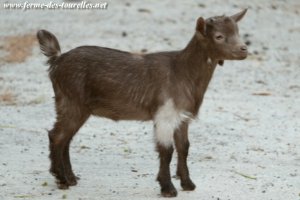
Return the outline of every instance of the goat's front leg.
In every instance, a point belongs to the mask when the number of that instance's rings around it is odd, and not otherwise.
[[[171,181],[170,168],[170,163],[172,159],[172,155],[174,150],[172,145],[171,145],[167,147],[163,145],[159,144],[159,141],[157,144],[157,151],[159,152],[160,162],[160,166],[158,175],[157,179],[161,187],[161,195],[165,197],[173,197],[177,196],[177,192],[174,186]]]
[[[178,155],[177,174],[178,177],[180,177],[182,189],[187,191],[194,190],[196,186],[195,185],[190,178],[187,164],[187,160],[189,148],[188,131],[188,124],[184,122],[180,126],[175,132],[174,137],[176,147]]]

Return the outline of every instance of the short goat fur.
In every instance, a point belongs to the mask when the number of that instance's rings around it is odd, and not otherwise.
[[[185,48],[179,51],[174,51],[143,54],[135,54],[118,50],[95,46],[82,46],[61,54],[60,46],[55,36],[51,33],[45,30],[38,31],[37,36],[42,52],[47,56],[50,65],[49,72],[55,95],[55,104],[57,117],[53,129],[49,131],[49,141],[51,166],[50,171],[56,178],[59,189],[64,189],[77,184],[77,179],[72,170],[69,154],[69,148],[71,140],[90,115],[94,115],[115,120],[138,120],[142,121],[153,120],[156,145],[160,160],[160,166],[157,179],[161,187],[161,195],[167,197],[173,197],[177,195],[177,191],[171,181],[170,164],[175,145],[178,155],[177,175],[180,179],[183,190],[195,190],[195,185],[190,178],[187,161],[189,147],[188,132],[189,121],[197,116],[204,95],[217,64],[223,65],[224,60],[241,60],[247,58],[247,46],[240,41],[237,24],[245,15],[246,9],[232,16],[218,16],[205,19],[201,17],[197,20],[195,33]]]

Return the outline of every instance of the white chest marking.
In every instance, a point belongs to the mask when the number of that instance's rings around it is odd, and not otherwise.
[[[191,114],[187,112],[183,111],[180,111],[176,108],[172,99],[168,99],[158,110],[155,115],[154,120],[155,138],[158,143],[166,147],[173,145],[173,139],[174,131],[178,128],[179,128],[180,124],[185,121],[189,121],[191,118]]]

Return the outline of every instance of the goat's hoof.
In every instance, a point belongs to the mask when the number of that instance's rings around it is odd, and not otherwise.
[[[77,182],[80,178],[76,176],[75,176],[73,172],[69,173],[65,178],[66,178],[66,182],[67,182],[69,186],[73,186],[77,185]]]
[[[170,186],[163,187],[161,190],[161,195],[164,197],[175,197],[177,196],[177,192],[174,186],[172,185],[168,185]]]
[[[59,189],[64,190],[69,189],[69,184],[65,182],[57,182],[57,185]]]
[[[76,176],[72,176],[68,177],[65,177],[65,181],[64,179],[63,181],[57,180],[57,184],[58,188],[64,190],[69,188],[69,186],[73,186],[77,185],[77,180],[78,180]]]
[[[189,178],[189,180],[181,182],[181,187],[182,187],[184,191],[191,191],[195,189],[196,187],[196,186]]]
[[[68,177],[67,181],[69,186],[73,186],[77,185],[77,180],[78,180],[76,176],[72,176],[74,177]]]

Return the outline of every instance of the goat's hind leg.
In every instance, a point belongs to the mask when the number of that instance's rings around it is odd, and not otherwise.
[[[70,138],[64,149],[63,154],[63,159],[64,159],[66,175],[68,178],[69,185],[72,186],[77,185],[77,180],[81,179],[73,173],[71,162],[70,160],[69,149],[71,141],[71,139]]]
[[[60,102],[56,102],[57,116],[57,120],[55,124],[53,130],[49,131],[50,151],[50,155],[51,165],[50,172],[55,176],[57,180],[57,184],[60,189],[66,189],[70,186],[78,184],[77,183],[76,177],[73,172],[72,169],[69,156],[69,147],[71,140],[76,133],[89,116],[87,113],[75,108],[79,108],[78,105],[73,105],[68,102],[68,104],[64,103],[64,105]]]

